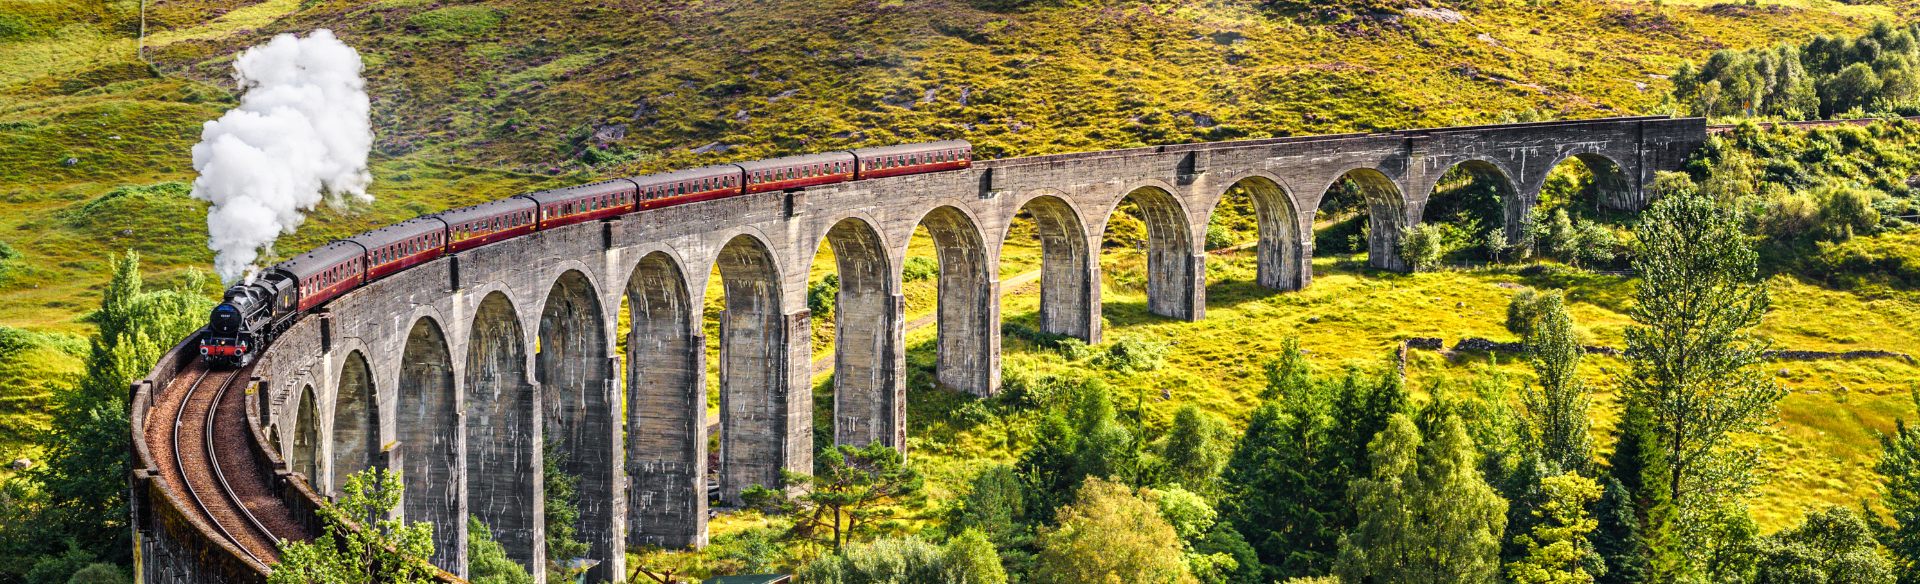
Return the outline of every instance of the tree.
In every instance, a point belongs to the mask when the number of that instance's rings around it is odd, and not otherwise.
[[[427,561],[433,554],[432,525],[424,522],[409,524],[394,518],[367,520],[389,516],[400,502],[402,487],[397,473],[384,469],[374,468],[349,475],[339,499],[318,509],[324,528],[320,537],[308,542],[284,540],[280,544],[282,558],[269,576],[269,584],[371,584],[375,582],[401,584],[431,582],[438,571]]]
[[[1415,271],[1425,271],[1439,266],[1443,258],[1448,251],[1443,231],[1438,224],[1421,223],[1404,228],[1399,243],[1398,255]]]
[[[1532,288],[1522,288],[1510,298],[1504,325],[1510,331],[1520,337],[1523,341],[1532,336],[1542,317],[1546,312],[1557,307],[1564,311],[1564,295],[1558,291],[1541,292]]]
[[[890,584],[914,582],[937,582],[957,584],[1006,584],[1007,578],[991,543],[977,530],[966,530],[943,546],[936,546],[918,537],[886,538],[863,544],[852,544],[840,553],[824,556],[807,564],[799,572],[802,581],[812,584]]]
[[[1296,344],[1289,342],[1288,347],[1268,368],[1269,386],[1261,395],[1268,396],[1252,415],[1222,476],[1221,516],[1256,550],[1266,572],[1264,581],[1324,575],[1332,568],[1339,535],[1358,521],[1347,494],[1351,480],[1369,474],[1366,445],[1392,415],[1405,411],[1407,398],[1398,376],[1391,368],[1371,380],[1352,370],[1337,382],[1311,379]]]
[[[1225,465],[1231,453],[1232,445],[1227,424],[1216,416],[1203,412],[1190,404],[1177,411],[1162,450],[1162,457],[1166,464],[1169,480],[1191,489],[1210,490],[1216,486],[1215,480]]]
[[[1591,441],[1588,433],[1590,396],[1578,376],[1578,368],[1585,351],[1578,341],[1570,314],[1557,291],[1544,296],[1547,300],[1540,302],[1537,320],[1525,342],[1528,361],[1538,377],[1538,387],[1528,386],[1522,397],[1524,426],[1538,460],[1556,469],[1585,473],[1591,462]]]
[[[1874,469],[1885,479],[1881,487],[1881,502],[1889,511],[1893,524],[1880,538],[1891,554],[1901,583],[1910,584],[1920,583],[1920,428],[1910,427],[1902,420],[1897,420],[1893,433],[1880,436],[1882,454]],[[1920,404],[1920,391],[1913,396],[1915,404]]]
[[[1768,343],[1751,333],[1769,306],[1765,283],[1757,277],[1757,256],[1740,226],[1740,217],[1695,191],[1684,179],[1665,172],[1660,182],[1667,187],[1636,228],[1635,266],[1641,277],[1629,314],[1637,324],[1625,331],[1631,374],[1622,377],[1624,399],[1645,409],[1653,446],[1661,451],[1660,487],[1670,502],[1690,509],[1705,499],[1729,497],[1751,487],[1756,453],[1736,448],[1732,438],[1769,424],[1783,392],[1758,366]]]
[[[1039,539],[1039,556],[1033,580],[1040,583],[1112,583],[1194,583],[1174,529],[1160,514],[1156,506],[1124,485],[1090,476],[1078,490],[1075,501],[1057,512],[1058,526],[1041,532]]]
[[[1881,552],[1868,524],[1850,509],[1832,506],[1807,516],[1801,525],[1766,538],[1760,547],[1752,581],[1757,584],[1781,584],[1807,582],[1834,584],[1891,584],[1895,582],[1894,565]]]
[[[1509,580],[1514,584],[1581,584],[1594,582],[1594,570],[1605,570],[1588,537],[1598,525],[1586,512],[1586,507],[1601,497],[1602,488],[1591,479],[1569,472],[1540,480],[1540,486],[1545,495],[1543,504],[1530,511],[1537,520],[1531,532],[1517,538],[1526,551],[1524,558],[1507,565],[1506,570]]]
[[[75,571],[96,560],[123,566],[131,563],[126,486],[132,433],[126,403],[128,384],[146,374],[166,350],[203,324],[213,304],[200,293],[206,279],[199,272],[188,270],[179,286],[164,290],[145,289],[137,253],[110,258],[114,273],[103,292],[99,308],[84,318],[97,329],[90,342],[85,376],[53,392],[49,430],[37,444],[45,454],[45,463],[6,482],[0,492],[0,552],[0,580],[22,576],[42,560],[50,563],[36,571],[63,582]],[[72,549],[82,550],[88,562],[69,562]]]
[[[1430,441],[1422,438],[1422,430],[1404,414],[1396,414],[1369,447],[1373,473],[1354,482],[1351,499],[1360,519],[1358,526],[1341,538],[1337,573],[1349,582],[1408,583],[1494,582],[1498,578],[1500,539],[1506,523],[1507,505],[1480,476],[1475,461],[1477,453],[1460,419],[1449,413],[1442,413],[1429,420]]]
[[[823,451],[816,460],[817,475],[784,472],[786,485],[800,491],[796,497],[787,492],[756,485],[743,492],[742,497],[747,506],[772,514],[794,515],[795,519],[792,535],[809,540],[824,530],[833,549],[840,549],[875,520],[889,515],[886,504],[918,491],[923,482],[918,472],[904,464],[900,452],[878,442],[862,447],[843,445]]]
[[[1024,488],[1018,476],[1010,466],[994,465],[983,471],[970,482],[969,488],[948,515],[947,527],[954,533],[970,530],[980,531],[998,547],[1003,548],[1024,545],[1030,540],[1031,535],[1025,523],[1028,517]]]
[[[1099,380],[1082,380],[1068,387],[1061,408],[1048,412],[1039,422],[1037,444],[1021,456],[1015,467],[1026,485],[1027,509],[1044,516],[1063,504],[1087,477],[1129,480],[1136,476],[1139,465],[1139,449],[1134,433],[1118,419],[1107,387]]]
[[[476,584],[532,584],[533,579],[526,569],[510,558],[502,545],[493,539],[490,529],[475,516],[469,516],[468,557],[469,582]]]
[[[584,558],[591,552],[591,546],[576,537],[580,513],[577,503],[577,485],[579,478],[566,471],[567,452],[557,446],[556,442],[550,441],[545,444],[543,481],[545,498],[544,509],[548,582],[569,582],[578,578],[587,569],[569,565],[574,560]]]
[[[1643,582],[1646,571],[1646,542],[1640,533],[1640,521],[1628,490],[1616,477],[1606,476],[1601,496],[1595,507],[1596,528],[1592,538],[1594,550],[1603,562],[1604,570],[1596,576],[1595,581],[1604,584],[1625,584]]]

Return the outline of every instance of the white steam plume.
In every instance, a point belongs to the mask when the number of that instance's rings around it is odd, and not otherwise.
[[[243,92],[239,106],[203,126],[201,142],[192,148],[193,166],[199,174],[193,185],[192,197],[210,202],[208,247],[216,252],[215,267],[223,282],[230,284],[251,273],[263,250],[270,253],[277,236],[292,233],[304,222],[306,213],[323,200],[339,205],[347,198],[370,202],[366,189],[371,181],[366,162],[373,138],[369,121],[370,101],[365,91],[360,54],[323,28],[303,38],[284,33],[236,58],[234,75]]]

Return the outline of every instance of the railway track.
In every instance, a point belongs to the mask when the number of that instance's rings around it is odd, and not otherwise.
[[[161,477],[175,493],[183,495],[200,521],[259,565],[270,566],[279,560],[278,541],[282,539],[306,540],[311,536],[271,488],[272,468],[265,468],[251,450],[253,437],[246,417],[244,384],[239,382],[249,378],[250,369],[219,371],[208,369],[203,361],[194,361],[156,399],[153,421],[172,419],[172,424],[149,424],[146,439],[161,469]]]

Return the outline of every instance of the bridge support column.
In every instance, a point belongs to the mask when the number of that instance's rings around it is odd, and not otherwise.
[[[753,485],[776,487],[783,484],[780,470],[812,472],[811,340],[810,313],[804,310],[783,315],[769,315],[763,322],[757,314],[751,320],[729,316],[723,318],[721,346],[721,406],[722,450],[720,479],[723,499],[739,505],[741,492]]]
[[[707,489],[708,452],[705,379],[705,336],[697,333],[684,338],[643,339],[637,332],[629,346],[635,357],[628,375],[634,386],[630,389],[629,430],[627,434],[629,545],[671,548],[698,548],[706,545],[708,504]],[[658,346],[640,347],[642,342]]]
[[[982,397],[995,395],[1000,387],[1000,333],[999,280],[997,275],[991,275],[970,290],[964,286],[948,286],[943,273],[938,309],[939,327],[937,350],[936,379],[941,385]]]
[[[1206,253],[1179,252],[1157,257],[1150,256],[1150,260],[1156,264],[1149,272],[1148,291],[1149,311],[1155,314],[1181,320],[1198,321],[1205,316],[1205,291]]]
[[[850,293],[844,283],[838,300],[833,378],[833,427],[835,445],[863,446],[878,442],[897,449],[904,448],[905,423],[904,338],[905,325],[904,296],[877,291],[861,294]]]
[[[1038,317],[1040,330],[1046,333],[1075,337],[1092,344],[1098,343],[1100,336],[1100,301],[1099,290],[1100,274],[1097,262],[1087,259],[1082,251],[1076,258],[1069,252],[1059,257],[1046,257],[1042,267],[1040,298]],[[1052,252],[1056,247],[1048,246],[1045,251]]]

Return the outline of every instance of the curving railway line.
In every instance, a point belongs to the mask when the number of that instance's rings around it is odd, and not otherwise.
[[[186,498],[196,521],[201,523],[263,568],[279,560],[277,542],[282,539],[303,540],[312,537],[307,528],[275,494],[268,481],[274,469],[263,467],[250,449],[254,438],[246,416],[246,387],[240,382],[249,378],[251,368],[236,370],[209,370],[203,360],[195,359],[155,395],[149,420],[158,421],[172,419],[172,423],[148,424],[145,438],[158,469],[158,479]]]

